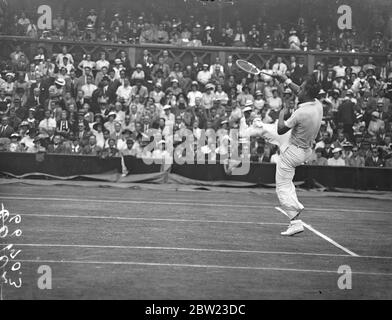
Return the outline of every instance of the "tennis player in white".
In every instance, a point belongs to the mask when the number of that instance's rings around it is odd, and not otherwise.
[[[276,124],[264,124],[259,120],[255,120],[253,124],[247,131],[247,136],[261,136],[271,143],[278,145],[280,148],[280,157],[276,167],[276,192],[282,208],[290,218],[290,223],[288,229],[280,234],[287,236],[291,236],[300,232],[304,231],[303,222],[298,218],[304,207],[298,200],[293,182],[296,167],[302,164],[308,159],[311,154],[311,146],[319,131],[321,124],[323,113],[323,108],[321,102],[316,99],[319,91],[320,87],[312,76],[306,79],[301,86],[296,85],[284,75],[276,77],[282,82],[289,86],[297,96],[300,104],[288,120],[284,121],[284,117],[287,112],[287,108],[283,107],[280,112],[279,119]]]

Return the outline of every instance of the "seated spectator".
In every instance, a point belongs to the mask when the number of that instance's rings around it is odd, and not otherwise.
[[[43,139],[44,138],[40,136],[36,136],[33,141],[33,146],[27,147],[26,152],[31,153],[35,153],[46,152],[46,148],[44,147],[42,143]]]
[[[89,101],[91,101],[93,96],[94,91],[97,90],[97,86],[94,84],[92,75],[86,75],[86,82],[85,84],[81,86],[81,91],[83,91],[84,97],[84,99],[86,99]]]
[[[179,81],[175,78],[174,77],[171,81],[171,85],[167,90],[166,96],[171,94],[172,101],[177,99],[174,97],[178,97],[181,93],[182,95],[183,91],[182,89],[179,85]]]
[[[162,90],[162,85],[160,83],[156,83],[154,87],[154,90],[150,92],[149,97],[153,99],[154,103],[160,103],[160,102],[165,95],[165,94]]]
[[[82,152],[84,155],[99,156],[100,156],[102,152],[102,148],[99,146],[98,146],[96,138],[93,134],[89,137],[88,144],[83,148]]]
[[[74,61],[73,57],[68,51],[66,46],[63,46],[62,48],[62,52],[57,55],[56,60],[56,66],[57,64],[58,68],[62,68],[60,67],[62,66],[64,59],[62,58],[67,57],[69,63],[73,65],[74,65]]]
[[[267,102],[269,106],[272,110],[277,112],[278,111],[281,109],[282,105],[282,99],[278,96],[278,92],[276,88],[275,87],[272,91],[273,96],[268,99]]]
[[[355,145],[352,149],[352,155],[348,158],[346,160],[346,165],[352,167],[364,167],[365,165],[365,159],[359,153],[359,148],[356,146]]]
[[[376,111],[375,111],[371,113],[371,119],[368,126],[368,133],[372,136],[377,136],[380,131],[380,130],[385,128],[385,122],[380,119],[379,118],[380,114]]]
[[[149,23],[145,23],[140,34],[140,36],[139,40],[140,44],[147,43],[152,43],[154,40],[154,31],[152,27]]]
[[[116,147],[116,143],[115,139],[111,138],[109,138],[108,141],[108,147],[104,148],[102,152],[102,157],[107,158],[115,157],[119,157],[120,156],[120,152],[119,151]]]
[[[211,81],[212,74],[211,73],[209,69],[209,68],[208,64],[203,64],[202,69],[197,74],[197,80],[200,84],[204,86]]]
[[[55,130],[57,126],[56,120],[53,117],[50,110],[46,110],[44,114],[44,119],[39,122],[38,128],[39,128],[41,133],[46,133],[51,129]]]
[[[143,70],[142,71],[142,66],[141,64],[137,64],[135,69],[131,76],[131,80],[139,80],[144,81],[145,79],[145,74]]]
[[[290,35],[288,39],[289,49],[294,50],[301,50],[301,42],[298,36],[297,35],[297,31],[293,28],[292,28],[289,33]]]
[[[53,20],[52,23],[53,28],[58,31],[62,32],[65,31],[65,21],[63,17],[62,17],[60,13],[59,12]]]
[[[238,26],[235,30],[235,31],[232,38],[233,40],[232,45],[235,47],[244,47],[246,43],[246,37],[241,26]]]
[[[282,57],[278,57],[277,60],[277,62],[272,66],[272,70],[274,74],[283,75],[285,75],[288,69],[286,64],[284,63],[283,62]]]
[[[14,129],[9,125],[9,119],[7,116],[3,116],[1,120],[0,131],[0,138],[10,138],[12,133],[14,133]]]
[[[205,92],[202,94],[201,103],[204,108],[208,110],[212,108],[214,100],[215,100],[215,95],[214,91],[215,87],[213,84],[210,83],[205,86],[206,92]]]
[[[123,100],[125,104],[129,105],[129,104],[132,100],[132,92],[133,88],[131,87],[130,82],[128,77],[125,77],[124,80],[123,84],[118,87],[116,91],[116,95],[118,100]]]
[[[134,140],[133,140],[130,138],[126,140],[126,148],[121,151],[121,156],[136,156],[136,149],[134,147]],[[123,172],[124,174],[124,169]]]
[[[53,139],[53,143],[48,145],[47,150],[48,153],[63,154],[68,153],[68,151],[65,146],[62,142],[61,136],[58,134],[56,134]]]
[[[140,79],[136,79],[136,84],[132,87],[131,96],[133,100],[135,97],[139,97],[143,102],[147,98],[149,94],[148,90],[146,86],[142,85],[142,81]]]
[[[90,127],[83,122],[84,121],[80,121],[78,122],[77,133],[77,137],[80,143],[81,147],[83,147],[87,145],[90,137],[92,134],[92,133],[89,128]]]
[[[21,33],[24,34],[26,33],[27,27],[30,23],[30,19],[28,17],[27,19],[26,13],[22,11],[20,17],[17,22],[17,26]]]
[[[332,150],[333,157],[329,158],[327,161],[328,166],[344,166],[346,165],[344,159],[342,159],[341,154],[342,149],[340,148],[336,148]]]
[[[100,59],[95,62],[95,65],[96,71],[102,71],[100,70],[104,67],[108,68],[106,69],[108,70],[110,66],[110,62],[106,59],[106,54],[104,51],[100,53]]]
[[[368,167],[382,167],[384,166],[384,162],[380,155],[378,148],[372,148],[371,153],[365,160],[365,166]]]
[[[337,65],[333,67],[333,71],[335,72],[335,77],[340,78],[344,78],[346,73],[346,66],[344,65],[343,58],[339,58],[338,65]]]
[[[311,162],[310,164],[313,165],[324,166],[329,165],[328,160],[323,156],[324,152],[324,149],[322,148],[317,148],[315,151],[316,155],[316,159]]]
[[[164,26],[161,22],[158,27],[158,29],[155,33],[153,39],[155,43],[168,43],[169,41],[169,36],[166,30],[164,30]]]
[[[13,133],[10,137],[10,143],[8,149],[9,152],[22,152],[24,151],[24,147],[22,146],[20,142],[22,137],[21,136],[21,135],[17,133]]]
[[[91,54],[87,54],[83,56],[83,60],[78,64],[78,69],[84,73],[86,67],[87,67],[92,70],[96,70],[96,62],[92,61],[92,59]],[[102,62],[101,63],[102,65]]]
[[[388,168],[392,168],[392,149],[391,149],[386,157],[385,162],[385,167]]]
[[[63,135],[63,136],[67,136],[70,132],[71,131],[71,127],[69,122],[67,118],[67,111],[63,110],[61,114],[61,119],[57,121],[56,132]]]
[[[156,82],[156,79],[158,71],[161,71],[162,73],[162,78],[166,80],[168,77],[170,73],[170,69],[169,65],[164,62],[164,57],[162,56],[161,55],[158,59],[158,63],[154,65],[153,69],[152,70],[151,75],[154,81]]]

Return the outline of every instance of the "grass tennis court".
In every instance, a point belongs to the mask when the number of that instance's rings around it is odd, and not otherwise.
[[[0,188],[0,200],[11,214],[21,214],[22,237],[12,243],[22,251],[20,255],[23,285],[19,290],[3,284],[2,299],[247,299],[304,298],[311,299],[392,298],[392,238],[390,234],[392,222],[392,201],[362,198],[326,197],[313,192],[300,192],[299,197],[306,207],[302,220],[316,232],[306,229],[304,233],[288,238],[279,235],[287,227],[287,218],[275,208],[278,202],[273,190],[216,188],[206,191],[188,188],[181,191],[174,188],[141,186],[133,189],[104,188],[91,184],[88,188],[71,184],[47,186],[23,184],[3,184]],[[37,285],[39,265],[49,265],[52,270],[52,290],[40,290]],[[352,268],[352,290],[338,289],[338,267],[346,264]]]

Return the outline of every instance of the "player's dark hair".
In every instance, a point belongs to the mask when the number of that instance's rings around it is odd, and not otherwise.
[[[318,97],[321,87],[321,86],[317,81],[316,76],[314,74],[307,76],[305,79],[305,84],[304,89],[306,93],[311,99],[315,99]]]

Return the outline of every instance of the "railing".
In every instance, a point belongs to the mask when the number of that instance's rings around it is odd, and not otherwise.
[[[145,44],[141,45],[112,43],[95,41],[91,42],[63,40],[54,40],[34,39],[26,37],[10,36],[6,36],[0,35],[0,55],[7,58],[17,45],[21,45],[24,52],[30,57],[35,55],[38,46],[43,46],[49,55],[60,53],[63,46],[67,46],[68,50],[73,54],[76,60],[81,60],[83,54],[91,54],[94,58],[98,59],[100,52],[105,51],[108,55],[110,59],[114,59],[121,50],[125,50],[127,53],[133,66],[141,60],[145,49],[149,50],[155,59],[166,49],[174,61],[178,61],[184,64],[191,64],[193,57],[197,56],[201,62],[210,64],[215,62],[215,57],[220,57],[221,61],[225,62],[228,56],[232,55],[235,59],[239,58],[248,60],[257,65],[262,66],[269,60],[273,61],[277,56],[281,56],[286,63],[288,63],[292,55],[299,59],[303,59],[304,64],[308,66],[308,71],[312,72],[316,62],[321,61],[328,65],[332,65],[336,63],[340,57],[344,58],[346,64],[352,63],[354,58],[359,58],[361,63],[365,63],[370,55],[375,58],[376,63],[381,63],[385,61],[386,54],[374,53],[323,52],[315,51],[300,51],[284,49],[278,49],[265,51],[259,48],[239,47],[223,47],[207,46],[199,47],[177,46],[166,44]]]
[[[22,176],[28,174],[39,174],[70,178],[84,176],[102,174],[115,171],[121,173],[122,168],[121,157],[103,159],[95,156],[71,155],[57,154],[0,152],[0,173]],[[296,169],[295,181],[304,181],[307,186],[312,187],[316,182],[330,189],[343,188],[362,190],[387,190],[392,191],[392,168],[346,167],[314,166],[301,166]],[[246,183],[254,185],[269,185],[275,183],[275,164],[269,163],[250,163],[249,171],[242,175],[231,175],[227,174],[223,165],[218,163],[212,164],[181,164],[174,163],[166,173],[185,178],[178,183],[190,183],[200,181],[213,184],[221,181],[237,183]],[[146,164],[143,159],[128,156],[123,160],[131,176],[139,176],[139,181],[143,181],[143,174],[152,174],[161,172],[161,164]],[[147,175],[146,182],[151,177]]]

